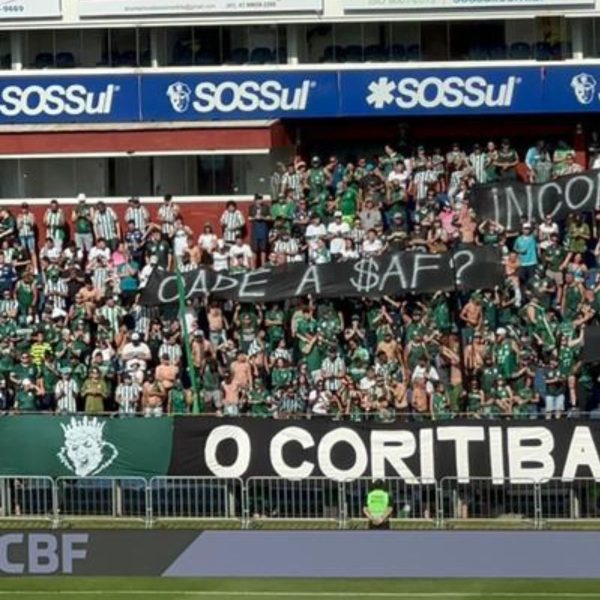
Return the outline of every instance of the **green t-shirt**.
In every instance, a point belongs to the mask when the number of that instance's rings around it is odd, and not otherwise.
[[[87,234],[92,233],[91,211],[90,207],[86,206],[77,206],[75,209],[75,232],[79,234]]]
[[[371,515],[376,518],[380,518],[384,517],[390,506],[391,499],[389,494],[386,490],[378,489],[370,491],[367,497],[367,508]]]

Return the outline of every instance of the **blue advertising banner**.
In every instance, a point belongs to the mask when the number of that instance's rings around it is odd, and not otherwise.
[[[201,120],[228,119],[264,119],[290,117],[329,117],[339,115],[338,100],[338,81],[337,72],[288,72],[275,71],[269,72],[227,73],[206,73],[158,75],[142,76],[141,90],[143,119],[148,121]]]
[[[236,120],[291,118],[354,117],[427,115],[538,114],[600,112],[600,66],[546,66],[443,69],[429,68],[406,68],[338,70],[309,70],[233,71],[207,72],[80,75],[59,75],[0,77],[0,124],[21,123],[80,123]]]
[[[65,123],[80,122],[85,123],[120,122],[133,122],[141,120],[138,76],[132,75],[115,75],[113,76],[100,75],[84,76],[38,76],[0,77],[0,124],[23,123]]]

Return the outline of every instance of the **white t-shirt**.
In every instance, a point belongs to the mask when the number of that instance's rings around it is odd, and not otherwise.
[[[210,251],[216,246],[218,237],[213,233],[202,233],[198,238],[198,244],[200,248],[204,250]]]
[[[351,230],[347,222],[338,223],[334,221],[328,225],[327,232],[332,238],[330,242],[330,250],[331,254],[341,254],[345,246],[344,236]]]
[[[110,248],[106,247],[102,249],[97,246],[93,246],[90,250],[88,258],[89,261],[92,262],[96,260],[101,257],[102,257],[108,262],[110,258],[111,254]]]
[[[307,240],[312,240],[321,238],[326,236],[326,229],[323,223],[317,224],[319,225],[310,224],[306,227],[305,236]]]
[[[241,246],[234,244],[230,249],[229,253],[232,265],[241,266],[246,268],[250,268],[251,262],[253,255],[251,248],[246,244],[242,244]]]
[[[229,252],[224,249],[222,250],[217,249],[212,253],[213,261],[213,269],[217,272],[227,270],[229,267],[229,260],[230,256]]]
[[[362,244],[362,250],[364,255],[368,257],[375,255],[381,251],[383,247],[381,240],[375,239],[372,241],[365,239]]]

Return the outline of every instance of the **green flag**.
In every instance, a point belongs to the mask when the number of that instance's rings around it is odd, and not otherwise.
[[[45,476],[55,477],[62,476],[86,477],[91,476],[148,477],[166,475],[170,464],[173,433],[173,419],[168,417],[153,419],[89,417],[85,416],[57,417],[45,415],[24,415],[13,418],[7,417],[0,419],[0,475]]]

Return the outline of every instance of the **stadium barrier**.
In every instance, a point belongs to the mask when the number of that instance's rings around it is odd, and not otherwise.
[[[339,482],[320,477],[293,480],[273,477],[231,478],[201,477],[155,477],[148,480],[140,477],[62,477],[55,479],[48,477],[13,476],[0,478],[0,520],[16,522],[23,520],[47,521],[58,527],[65,521],[77,520],[110,521],[138,521],[149,529],[165,521],[202,521],[230,528],[250,529],[266,524],[281,526],[285,523],[340,529],[353,529],[367,524],[362,508],[373,480],[365,478]],[[388,478],[384,481],[393,502],[392,520],[399,524],[445,528],[468,522],[474,525],[479,521],[510,523],[514,527],[540,529],[561,521],[600,521],[600,482],[590,478],[563,480],[556,478],[544,480],[471,477],[467,480],[446,476],[439,481],[414,479]]]

